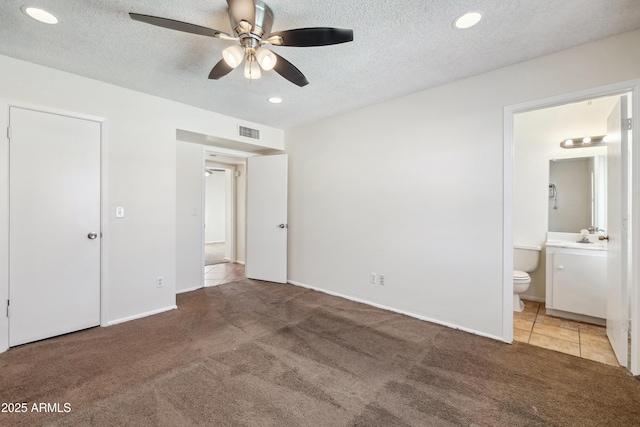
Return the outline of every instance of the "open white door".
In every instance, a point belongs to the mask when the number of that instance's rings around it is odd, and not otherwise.
[[[627,117],[627,96],[622,96],[609,116],[607,124],[608,147],[607,154],[607,232],[609,237],[607,273],[608,281],[607,304],[607,319],[606,324],[607,334],[620,365],[627,367],[628,345],[628,285],[630,277],[628,273],[629,251],[628,237],[629,219],[629,204],[628,191],[629,179],[628,132],[623,124]]]
[[[92,121],[18,108],[10,107],[10,264],[9,287],[10,299],[9,336],[10,347],[99,325],[100,317],[100,123]]]
[[[252,157],[247,160],[247,208],[246,265],[245,273],[248,278],[283,283],[287,282],[287,154]]]

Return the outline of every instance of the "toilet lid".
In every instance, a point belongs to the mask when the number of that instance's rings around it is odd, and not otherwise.
[[[513,273],[513,279],[516,280],[522,280],[522,281],[530,279],[530,277],[527,272],[516,270],[514,270]]]

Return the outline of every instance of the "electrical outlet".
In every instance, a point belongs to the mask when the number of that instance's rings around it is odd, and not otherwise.
[[[156,282],[156,287],[159,288],[163,287],[164,285],[164,280],[162,276],[158,276]]]
[[[379,285],[380,285],[384,286],[385,285],[384,280],[385,280],[384,275],[380,274],[379,277]]]
[[[370,272],[370,283],[375,284],[377,283],[377,274],[372,272],[371,274]]]

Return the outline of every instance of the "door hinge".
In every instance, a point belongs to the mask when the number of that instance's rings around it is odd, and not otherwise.
[[[629,119],[623,119],[623,127],[626,127],[626,130],[632,130],[632,118],[627,118]]]
[[[10,300],[7,300],[7,316],[9,319],[10,315]]]
[[[10,139],[12,138],[12,129],[9,125],[7,128],[7,138]]]

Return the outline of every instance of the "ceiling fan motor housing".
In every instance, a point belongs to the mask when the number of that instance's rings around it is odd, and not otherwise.
[[[274,14],[270,7],[261,0],[255,0],[255,20],[249,34],[244,28],[242,24],[233,15],[231,9],[229,11],[231,26],[238,37],[242,38],[243,36],[257,36],[259,41],[264,35],[270,35],[274,19]]]

